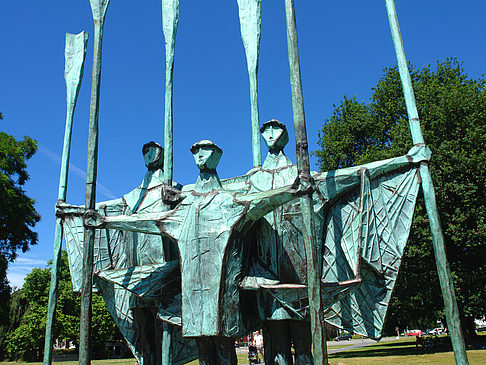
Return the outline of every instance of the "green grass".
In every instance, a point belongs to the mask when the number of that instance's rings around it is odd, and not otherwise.
[[[451,350],[450,341],[448,338],[442,338],[440,343],[433,349],[416,348],[415,343],[415,338],[405,338],[399,340],[383,343],[379,343],[365,347],[342,352],[330,355],[330,361],[331,365],[343,364],[348,365],[374,364],[407,365],[430,364],[451,365],[455,364],[454,356]],[[486,364],[486,350],[468,350],[467,352],[470,365],[479,365]]]

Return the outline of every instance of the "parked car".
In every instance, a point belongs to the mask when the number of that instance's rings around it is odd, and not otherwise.
[[[423,332],[421,330],[417,329],[413,330],[411,330],[407,332],[407,336],[418,336],[422,335]]]
[[[446,329],[444,328],[438,327],[440,328],[436,328],[432,331],[435,331],[435,334],[438,335],[446,333]]]
[[[352,339],[352,335],[348,333],[347,334],[343,334],[338,336],[333,339],[336,341],[346,340],[350,340]]]

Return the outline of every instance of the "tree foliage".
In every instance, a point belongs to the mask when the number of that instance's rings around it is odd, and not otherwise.
[[[29,178],[26,161],[34,155],[37,149],[37,143],[29,137],[24,137],[24,139],[17,141],[14,137],[3,132],[0,132],[0,254],[10,261],[16,258],[18,250],[27,251],[30,245],[37,243],[37,234],[30,229],[41,219],[34,207],[35,201],[27,196],[22,188]]]
[[[23,288],[19,292],[21,297],[27,304],[27,309],[24,308],[20,321],[11,329],[7,336],[5,350],[8,358],[13,359],[34,360],[42,355],[44,345],[47,310],[51,272],[51,267],[45,269],[35,268],[26,278]],[[54,330],[54,337],[63,341],[70,341],[77,345],[79,341],[79,326],[80,298],[73,292],[68,264],[67,254],[63,251],[59,279],[59,294],[56,311],[56,318]],[[94,294],[93,299],[93,330],[92,347],[95,358],[107,354],[106,342],[115,335],[115,325],[100,295]]]
[[[443,62],[438,62],[435,71],[429,66],[421,69],[409,66],[424,138],[433,153],[430,165],[441,222],[444,230],[447,255],[452,271],[460,313],[464,324],[471,323],[470,319],[486,314],[486,205],[486,88],[486,79],[470,79],[457,59],[448,59]],[[384,69],[384,75],[378,82],[368,103],[358,101],[356,97],[343,99],[323,126],[319,134],[319,150],[315,152],[322,171],[335,169],[405,154],[412,146],[406,109],[397,67]],[[414,216],[414,221],[394,294],[386,327],[391,334],[396,326],[402,327],[434,327],[436,319],[443,318],[443,303],[435,267],[430,231],[422,197],[420,197]]]
[[[7,259],[0,254],[0,354],[4,342],[6,334],[8,330],[10,321],[9,318],[9,309],[11,294],[10,296],[11,289],[8,282],[6,274],[7,269],[8,265]]]
[[[0,131],[0,350],[5,342],[5,337],[10,325],[9,317],[10,295],[11,290],[6,275],[9,261],[13,261],[17,256],[17,250],[28,251],[29,245],[37,243],[37,234],[30,229],[41,219],[34,207],[35,201],[29,198],[22,189],[29,176],[26,170],[26,161],[32,157],[37,149],[37,144],[33,139],[26,137],[18,141],[12,136]],[[4,119],[2,113],[0,113],[0,120]]]

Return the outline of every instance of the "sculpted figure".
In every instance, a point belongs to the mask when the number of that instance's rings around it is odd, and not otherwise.
[[[312,173],[316,191],[313,196],[317,240],[322,260],[322,294],[326,310],[326,320],[340,327],[375,338],[380,338],[384,319],[410,226],[419,185],[417,170],[419,162],[427,160],[431,154],[425,146],[416,146],[405,156],[355,167],[322,173]],[[265,361],[269,364],[292,364],[291,343],[295,346],[295,364],[312,364],[308,306],[307,302],[305,249],[301,232],[302,224],[299,202],[295,200],[280,207],[265,216],[255,227],[249,240],[255,242],[251,256],[249,275],[244,278],[241,285],[242,289],[257,290],[259,313],[263,323],[265,342]],[[262,125],[261,131],[269,151],[262,167],[250,170],[246,176],[229,180],[224,187],[254,192],[263,191],[287,184],[297,176],[297,169],[283,153],[283,148],[288,140],[286,127],[275,119]]]
[[[258,193],[242,195],[224,190],[216,171],[217,166],[223,151],[211,141],[204,140],[192,145],[191,150],[200,173],[194,188],[175,209],[165,212],[113,217],[103,217],[99,215],[87,216],[85,224],[101,228],[129,230],[160,235],[173,238],[178,243],[182,281],[182,329],[184,337],[196,337],[200,364],[236,364],[236,356],[234,348],[234,338],[244,335],[249,331],[245,324],[244,312],[240,311],[240,296],[238,285],[244,275],[242,263],[243,256],[244,235],[256,221],[281,205],[308,191],[304,189],[297,189],[297,179],[293,185]]]
[[[180,276],[178,270],[178,258],[176,242],[170,238],[141,233],[112,230],[97,231],[95,246],[95,285],[102,295],[112,316],[139,363],[146,364],[161,364],[162,321],[157,316],[161,305],[156,296],[145,289],[140,289],[144,284],[140,282],[136,288],[131,284],[139,279],[165,274],[169,266],[175,282],[179,279],[179,297],[180,295]],[[143,145],[142,152],[147,171],[140,186],[120,198],[97,204],[97,211],[106,216],[166,211],[174,207],[178,201],[178,192],[182,186],[175,184],[172,188],[164,184],[163,173],[163,147],[152,141]],[[74,290],[80,290],[82,264],[83,228],[81,216],[84,212],[84,208],[67,204],[58,204],[58,214],[64,216],[65,235],[73,281]],[[167,329],[174,334],[172,346],[178,347],[177,341],[181,340],[180,330],[171,326]],[[192,352],[188,351],[183,355],[193,360],[196,346],[192,345]],[[177,289],[170,294],[172,300],[177,297]],[[184,347],[191,350],[191,344],[185,343]]]
[[[252,236],[255,243],[255,254],[250,254],[253,270],[264,272],[268,284],[272,281],[281,283],[305,284],[305,262],[303,240],[295,238],[300,232],[285,223],[284,213],[291,209],[293,202],[289,202],[266,215],[256,226]],[[295,351],[295,364],[313,364],[311,349],[312,343],[310,328],[310,322],[299,317],[289,311],[276,299],[268,291],[260,290],[257,297],[260,315],[263,320],[263,329],[265,348],[264,354],[266,363],[292,364],[291,344],[293,343]],[[287,185],[296,178],[298,174],[296,166],[286,157],[283,150],[290,139],[285,125],[277,120],[273,119],[263,124],[260,131],[268,149],[268,153],[260,170],[250,176],[251,192],[264,191],[281,187]]]

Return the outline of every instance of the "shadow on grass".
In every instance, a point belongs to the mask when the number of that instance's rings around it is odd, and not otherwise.
[[[385,343],[379,343],[369,346],[357,349],[331,354],[330,358],[336,357],[343,358],[370,357],[402,356],[409,356],[439,353],[452,351],[451,343],[449,338],[438,338],[432,348],[424,348],[420,345],[417,349],[415,340],[404,340]]]

